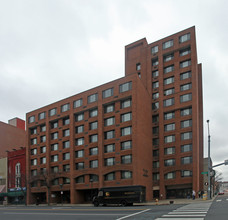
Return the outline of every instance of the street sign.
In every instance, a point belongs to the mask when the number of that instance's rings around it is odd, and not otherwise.
[[[207,170],[206,172],[201,172],[201,174],[208,174]]]

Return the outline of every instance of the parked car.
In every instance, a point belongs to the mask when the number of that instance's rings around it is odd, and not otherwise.
[[[224,195],[224,192],[219,192],[218,195]]]

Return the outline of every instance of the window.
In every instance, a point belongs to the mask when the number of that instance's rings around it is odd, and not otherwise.
[[[163,43],[163,49],[165,49],[169,48],[173,46],[173,40],[169,40],[169,41]]]
[[[189,108],[181,109],[181,116],[185,116],[193,114],[192,113],[192,109],[190,106]]]
[[[190,156],[186,157],[182,157],[181,160],[181,164],[191,164],[192,162],[192,157]]]
[[[183,91],[188,90],[192,88],[192,84],[190,83],[186,84],[180,86],[180,90]]]
[[[90,174],[89,180],[91,181],[89,182],[98,182],[99,180],[99,176],[94,174]]]
[[[32,159],[31,161],[31,165],[37,165],[37,159]]]
[[[158,52],[158,46],[157,45],[151,48],[151,53],[154,54]]]
[[[58,132],[54,132],[56,133],[51,133],[51,139],[53,140],[58,139]]]
[[[70,148],[70,141],[64,141],[63,144],[63,149]]]
[[[98,142],[98,135],[96,134],[92,135],[89,136],[90,143]]]
[[[70,178],[65,178],[64,176],[63,180],[63,184],[70,184]]]
[[[116,173],[113,172],[109,173],[105,175],[104,176],[104,180],[106,181],[110,181],[115,180],[115,174]]]
[[[164,85],[166,85],[170,84],[174,82],[174,76],[164,79]]]
[[[88,105],[90,103],[96,102],[98,99],[98,94],[96,93],[97,94],[93,94],[87,97],[87,101]]]
[[[187,140],[192,139],[192,132],[184,132],[186,133],[181,133],[181,140]]]
[[[78,121],[82,121],[84,118],[84,113],[80,113],[75,115],[75,119],[78,123]]]
[[[84,144],[84,137],[83,137],[76,139],[76,146],[79,146]]]
[[[174,65],[170,65],[172,66],[168,66],[164,68],[164,74],[166,74],[170,72],[174,71]]]
[[[184,144],[186,145],[181,145],[181,152],[183,153],[184,152],[188,152],[192,151],[192,144]]]
[[[179,43],[182,43],[187,41],[190,40],[190,33],[188,33],[179,37]]]
[[[105,166],[111,166],[115,165],[115,159],[113,156],[112,158],[108,158],[104,159],[104,162]]]
[[[58,155],[52,155],[51,158],[51,162],[57,162],[58,160]]]
[[[191,119],[189,120],[181,121],[181,128],[185,128],[193,126],[192,125],[192,120]]]
[[[70,120],[68,116],[67,118],[64,118],[63,121],[63,125],[67,125],[70,124]]]
[[[76,129],[76,133],[82,133],[84,130],[84,125],[79,125],[81,126],[77,126]]]
[[[192,171],[188,170],[182,170],[181,173],[181,177],[191,177],[192,175]]]
[[[94,160],[90,161],[90,168],[97,168],[98,166],[98,160]]]
[[[75,156],[76,158],[80,158],[84,157],[84,150],[80,150],[75,152]]]
[[[167,120],[175,118],[175,112],[173,111],[174,112],[170,112],[164,113],[164,120]]]
[[[132,155],[124,155],[126,156],[121,156],[121,164],[128,164],[132,163]]]
[[[70,108],[70,104],[68,103],[61,106],[61,112],[65,112],[69,110]]]
[[[164,151],[165,156],[166,155],[170,155],[175,154],[175,147],[168,147],[170,148],[165,148]]]
[[[189,101],[193,100],[192,99],[192,95],[190,92],[189,94],[185,94],[180,96],[180,101],[181,103]]]
[[[46,142],[46,136],[41,136],[40,139],[41,144],[42,142]]]
[[[159,116],[157,115],[153,115],[152,118],[152,122],[155,123],[159,122]]]
[[[175,179],[176,173],[174,172],[168,172],[170,173],[166,173],[164,176],[164,177],[166,180],[171,179]]]
[[[31,128],[30,130],[30,134],[33,135],[33,134],[37,134],[37,128]]]
[[[35,116],[31,116],[28,118],[28,122],[31,123],[35,122]]]
[[[164,107],[168,107],[174,105],[174,98],[169,98],[171,99],[164,100],[163,103]]]
[[[141,65],[142,64],[138,63],[136,65],[136,70],[139,71],[141,70]]]
[[[130,140],[128,141],[121,142],[121,150],[125,150],[133,148],[132,147],[132,141]]]
[[[131,179],[132,177],[132,172],[130,171],[121,171],[121,179]]]
[[[152,96],[153,99],[155,99],[159,98],[159,93],[157,92],[158,93],[153,93]]]
[[[183,80],[190,78],[191,78],[191,71],[187,71],[189,72],[181,73],[180,75],[180,79]]]
[[[174,94],[175,90],[174,92],[174,88],[169,88],[171,89],[164,90],[164,95],[167,96],[173,94]]]
[[[113,130],[109,131],[108,131],[104,133],[104,139],[110,139],[115,138],[115,131]]]
[[[124,122],[132,120],[132,113],[130,112],[128,113],[122,114],[121,117],[121,122]]]
[[[73,108],[77,108],[83,105],[83,100],[81,99],[77,99],[79,100],[74,101],[73,106],[75,107]]]
[[[67,153],[63,153],[63,160],[69,160],[70,158],[70,153],[68,151]]]
[[[56,144],[52,144],[51,147],[51,151],[55,151],[58,150],[58,143],[54,143]]]
[[[37,176],[37,170],[31,170],[31,176]]]
[[[32,140],[31,138],[31,145],[33,145],[37,144],[37,138],[33,138]]]
[[[104,126],[108,126],[116,124],[115,123],[115,117],[112,117],[104,119]]]
[[[159,82],[157,81],[152,83],[152,88],[155,89],[159,87]]]
[[[156,110],[159,109],[159,102],[154,102],[156,103],[152,103],[152,110]]]
[[[131,106],[131,99],[128,99],[121,101],[121,106],[122,110],[124,108],[126,108]]]
[[[132,132],[132,128],[130,125],[129,127],[121,128],[121,136],[123,136],[130,135]]]
[[[41,125],[40,127],[40,131],[43,132],[47,131],[46,130],[46,125]]]
[[[98,147],[92,147],[94,148],[90,148],[89,151],[90,155],[98,155]]]
[[[91,122],[89,125],[90,130],[93,130],[98,128],[98,122],[96,120],[95,122]]]
[[[160,174],[158,173],[153,173],[153,179],[154,181],[158,181],[160,178]]]
[[[44,146],[40,148],[40,153],[46,153],[46,146]]]
[[[52,108],[54,109],[49,110],[49,116],[53,116],[57,114],[57,108]]]
[[[115,109],[115,105],[114,104],[111,104],[104,106],[104,113],[106,113],[113,112]]]
[[[153,161],[153,168],[159,168],[159,161]]]
[[[167,131],[171,131],[175,130],[175,123],[170,123],[172,124],[167,124],[164,126],[164,130]]]
[[[152,133],[155,134],[159,134],[159,127],[157,126],[158,127],[153,127],[152,129]]]
[[[190,66],[191,64],[191,60],[188,60],[180,62],[180,68],[184,68]]]
[[[184,56],[190,54],[191,52],[191,50],[189,46],[188,48],[187,48],[180,50],[179,54],[181,55],[179,56]]]
[[[41,159],[40,157],[40,164],[46,164],[46,157],[42,157]]]
[[[44,168],[41,168],[40,171],[41,174],[46,174],[47,170],[45,166]]]
[[[120,93],[128,91],[132,89],[132,82],[126,82],[128,83],[121,84],[119,87],[119,91]]]
[[[46,118],[46,112],[43,112],[38,115],[38,119],[41,120]]]
[[[51,181],[52,183],[52,185],[59,185],[59,179],[57,178]]]
[[[159,72],[160,71],[156,70],[152,72],[152,77],[154,78],[159,76]]]
[[[159,145],[159,138],[153,138],[152,140],[152,144],[155,146]]]
[[[96,117],[98,114],[98,109],[96,108],[97,109],[93,109],[89,111],[89,116],[92,117]]]
[[[168,135],[170,136],[165,136],[165,140],[164,138],[165,143],[170,143],[175,142],[175,135]]]
[[[31,149],[31,155],[36,155],[37,153],[37,149],[35,148],[36,149]]]
[[[107,144],[109,145],[105,145],[104,148],[104,152],[107,153],[114,152],[115,150],[115,144]]]
[[[158,59],[159,58],[154,58],[156,59],[152,59],[152,66],[155,66],[159,64]]]
[[[75,179],[76,183],[84,183],[84,176],[80,176]]]
[[[70,171],[70,165],[68,164],[64,165],[63,166],[63,171],[66,172]]]
[[[53,121],[55,122],[51,122],[50,125],[51,125],[51,129],[58,128],[58,121]]]
[[[165,160],[164,163],[165,166],[174,166],[175,164],[175,159],[167,159],[169,160]]]
[[[80,163],[76,163],[76,170],[80,170],[84,169],[84,162],[78,162]]]
[[[109,88],[111,89],[104,90],[102,93],[102,97],[104,98],[107,98],[113,96],[113,88]]]
[[[174,56],[173,52],[172,54],[165,55],[163,58],[164,62],[167,62],[173,60]]]
[[[64,130],[63,131],[63,137],[71,136],[70,135],[70,130],[68,129]]]
[[[159,157],[159,150],[153,150],[153,157]]]

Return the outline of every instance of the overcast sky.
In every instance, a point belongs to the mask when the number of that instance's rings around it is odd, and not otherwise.
[[[214,166],[228,158],[228,97],[228,82],[227,78],[228,64],[228,17],[227,13],[228,5],[228,0],[193,0],[189,1],[181,0],[58,0],[0,0],[0,120],[7,123],[9,119],[16,117],[24,119],[26,113],[41,107],[110,81],[124,76],[124,46],[145,37],[150,43],[195,25],[196,29],[198,56],[198,62],[202,63],[203,71],[204,115],[205,156],[207,156],[207,125],[206,120],[210,119],[211,145],[211,155]],[[228,181],[228,166],[221,166],[215,170],[223,173],[224,180]]]

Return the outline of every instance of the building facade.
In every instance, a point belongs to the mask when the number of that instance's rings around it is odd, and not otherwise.
[[[89,201],[99,188],[107,186],[117,186],[140,185],[146,186],[146,199],[184,197],[192,190],[199,191],[202,187],[203,182],[201,173],[203,169],[203,116],[202,93],[202,79],[201,66],[197,61],[195,27],[185,30],[150,44],[144,38],[125,47],[125,76],[119,79],[30,112],[26,114],[27,126],[27,150],[26,155],[28,186],[28,203],[43,202],[58,202],[77,203]]]

